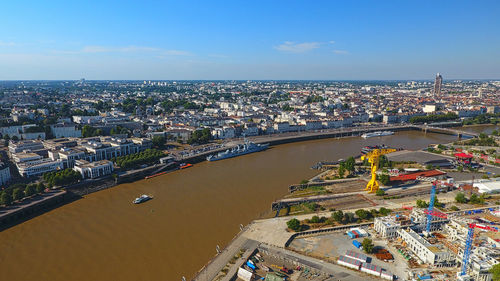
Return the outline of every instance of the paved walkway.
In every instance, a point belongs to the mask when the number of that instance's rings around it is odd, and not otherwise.
[[[63,195],[67,192],[64,190],[54,190],[48,192],[25,199],[19,203],[13,203],[15,204],[6,208],[0,208],[0,219],[11,215],[29,208],[43,203],[44,202]]]
[[[249,249],[245,252],[244,256],[255,249],[259,243],[258,241],[250,240],[245,237],[239,234],[224,250],[210,261],[192,280],[195,281],[208,281],[213,280],[224,267],[229,263],[230,259],[236,255],[240,250],[242,248]],[[230,276],[230,272],[236,273],[232,267],[227,276]],[[239,261],[234,264],[237,265]],[[242,257],[240,260],[244,258]]]

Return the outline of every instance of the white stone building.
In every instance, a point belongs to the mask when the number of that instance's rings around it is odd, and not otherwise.
[[[89,162],[85,160],[76,160],[75,165],[73,169],[81,174],[83,179],[90,178],[92,179],[111,174],[114,170],[113,166],[113,162],[106,160],[102,160],[93,162]]]

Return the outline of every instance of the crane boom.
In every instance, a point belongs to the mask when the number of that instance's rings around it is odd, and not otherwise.
[[[376,174],[379,164],[379,160],[380,156],[397,151],[396,149],[373,149],[373,150],[364,155],[361,156],[361,160],[363,160],[367,159],[368,161],[371,165],[371,178],[366,187],[365,190],[369,190],[370,193],[376,192],[379,188],[379,185],[376,179]]]
[[[498,228],[491,227],[484,225],[474,223],[470,223],[467,235],[467,240],[466,238],[464,253],[462,262],[462,266],[460,275],[464,276],[467,272],[467,266],[469,262],[470,253],[472,248],[474,233],[475,228],[483,229],[484,230],[498,232]]]

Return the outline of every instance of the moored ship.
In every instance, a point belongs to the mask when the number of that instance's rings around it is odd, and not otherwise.
[[[375,132],[366,133],[360,136],[363,138],[377,137],[384,136],[392,135],[395,133],[391,131],[377,131]]]
[[[361,149],[361,153],[364,154],[366,154],[371,151],[375,149],[382,149],[389,148],[384,144],[381,145],[367,146],[366,146]]]
[[[229,149],[223,152],[221,152],[215,155],[211,155],[207,157],[207,161],[214,161],[235,157],[265,150],[268,148],[269,144],[256,144],[247,140],[246,139],[244,145],[239,145],[231,149]]]

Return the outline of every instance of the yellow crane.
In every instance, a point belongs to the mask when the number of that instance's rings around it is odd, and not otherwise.
[[[361,156],[361,160],[362,160],[368,159],[368,161],[371,165],[371,179],[368,183],[365,189],[365,190],[369,190],[370,193],[376,192],[379,188],[379,185],[376,179],[376,174],[379,164],[379,160],[380,156],[397,151],[396,149],[374,149],[366,154]]]

